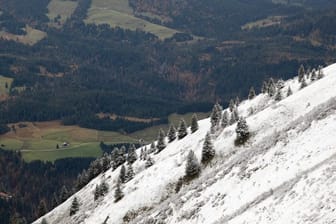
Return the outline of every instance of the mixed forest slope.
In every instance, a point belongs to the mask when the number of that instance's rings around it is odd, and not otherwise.
[[[237,123],[226,126],[214,125],[215,116],[198,122],[200,128],[192,134],[189,128],[188,135],[179,140],[174,140],[163,149],[158,153],[148,153],[152,160],[151,167],[144,159],[140,148],[136,151],[140,158],[133,163],[134,177],[123,183],[120,182],[120,168],[109,169],[90,182],[64,203],[34,223],[40,224],[43,218],[49,223],[147,223],[303,223],[335,223],[336,179],[335,175],[336,157],[335,139],[336,101],[336,64],[323,68],[317,77],[315,72],[305,74],[301,72],[299,77],[275,85],[271,80],[265,93],[253,97],[240,103],[232,113],[227,109],[220,111],[220,115],[237,113],[246,119],[249,138],[243,143],[237,140],[237,134],[242,135],[241,128],[237,129]],[[181,179],[189,170],[191,163],[198,170],[197,162],[204,158],[204,139],[212,144],[215,151],[214,158],[200,165],[200,174],[192,179],[188,178]],[[95,198],[95,188],[103,183],[109,187],[101,197]],[[158,149],[162,149],[162,138],[157,144]],[[196,160],[190,155],[190,151],[195,152]],[[75,196],[78,203],[74,206]],[[210,132],[210,137],[204,137]]]

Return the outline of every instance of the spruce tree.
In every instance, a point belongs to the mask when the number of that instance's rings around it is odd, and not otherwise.
[[[59,205],[58,198],[55,192],[54,193],[52,199],[51,205],[53,209],[54,208],[57,207],[58,203]]]
[[[271,98],[272,97],[275,95],[276,91],[276,87],[273,79],[271,78],[269,79],[268,88],[268,94]]]
[[[115,198],[114,202],[117,202],[121,200],[124,196],[124,195],[121,189],[121,183],[120,179],[118,179],[114,195],[114,200]]]
[[[211,127],[211,131],[214,132],[216,131],[218,127],[221,120],[222,112],[222,108],[217,102],[213,107],[210,117]]]
[[[69,196],[69,193],[66,187],[66,186],[63,185],[61,189],[60,197],[58,198],[60,198],[60,202],[62,202],[66,201]]]
[[[48,224],[47,220],[44,218],[43,218],[41,222],[41,224]]]
[[[47,209],[46,204],[44,200],[41,200],[38,206],[37,212],[37,216],[40,217],[47,213]]]
[[[74,198],[71,205],[70,210],[70,216],[74,215],[79,209],[79,203],[77,197],[74,197]]]
[[[197,177],[199,174],[201,170],[200,164],[199,163],[193,151],[191,150],[188,155],[185,169],[185,175],[187,179],[191,179]]]
[[[221,124],[222,128],[224,128],[228,126],[229,124],[229,115],[226,109],[223,114]]]
[[[303,77],[302,81],[301,79],[301,84],[300,88],[302,89],[306,87],[307,85],[306,79]]]
[[[303,65],[301,65],[298,71],[298,81],[301,82],[303,81],[305,73],[305,70]]]
[[[176,130],[174,125],[172,123],[169,127],[168,134],[168,141],[169,143],[175,140],[176,138]]]
[[[289,85],[287,92],[287,97],[293,94],[293,93],[290,86]]]
[[[191,132],[193,133],[197,131],[199,127],[198,124],[198,119],[196,114],[195,113],[192,115],[191,122]]]
[[[99,186],[99,192],[100,196],[103,196],[107,194],[108,192],[109,187],[105,180],[103,180]]]
[[[179,124],[178,131],[178,138],[179,140],[183,138],[187,135],[187,129],[186,124],[184,120],[185,119],[181,119]]]
[[[119,180],[120,178],[121,183],[125,183],[126,181],[126,170],[124,165],[122,165],[120,171],[119,176]]]
[[[135,174],[133,170],[132,164],[128,164],[126,175],[126,180],[127,182],[131,180],[131,178],[132,180]]]
[[[233,111],[230,116],[229,123],[231,125],[235,123],[236,121],[235,113]]]
[[[201,161],[204,165],[205,164],[212,160],[215,155],[215,150],[213,145],[212,142],[211,138],[210,133],[207,133],[205,139],[202,150],[202,157]]]
[[[236,131],[235,129],[236,133],[237,136],[235,141],[236,145],[240,145],[245,143],[248,139],[250,135],[249,128],[245,119],[246,118],[241,117],[238,122],[237,124]]]
[[[154,160],[149,156],[148,157],[145,164],[145,168],[147,168],[153,165],[154,164]]]
[[[231,113],[235,107],[235,104],[233,100],[231,99],[229,103],[229,109]]]
[[[265,94],[268,93],[268,83],[265,81],[263,81],[262,88],[261,89],[261,93]]]
[[[318,69],[318,77],[316,78],[320,79],[324,77],[324,72],[323,74],[322,66],[319,66]]]
[[[136,149],[134,144],[131,144],[131,145],[128,151],[127,162],[132,164],[133,163],[137,160],[138,156],[137,157]]]
[[[236,122],[237,121],[239,120],[238,108],[236,107],[233,111],[234,117]]]
[[[314,69],[313,68],[312,73],[310,79],[311,81],[315,81],[317,78],[316,70]]]
[[[110,167],[110,161],[111,163],[109,155],[106,153],[105,152],[101,160],[102,166],[103,173],[104,172],[106,172]]]
[[[277,89],[275,97],[276,102],[277,101],[281,101],[282,100],[282,96],[281,89]]]
[[[150,148],[148,152],[149,154],[155,152],[157,150],[154,142],[152,142],[150,146]]]
[[[248,98],[249,100],[253,99],[256,95],[254,88],[255,87],[251,87],[249,91]]]
[[[94,201],[95,201],[101,196],[100,192],[100,188],[98,184],[97,183],[95,188],[94,195]]]
[[[236,107],[238,107],[240,103],[240,98],[237,96],[236,95],[235,102]]]
[[[157,143],[156,148],[157,146],[157,153],[161,152],[166,146],[165,141],[165,134],[163,130],[161,129],[160,129],[158,134]]]

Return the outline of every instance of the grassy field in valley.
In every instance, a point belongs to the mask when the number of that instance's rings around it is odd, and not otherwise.
[[[65,22],[68,18],[70,18],[73,13],[78,5],[78,2],[74,1],[66,0],[51,0],[49,4],[48,5],[48,13],[47,15],[50,20],[50,25],[57,27],[61,27]]]
[[[29,26],[27,26],[23,29],[25,29],[26,33],[25,35],[17,35],[9,33],[4,31],[0,31],[0,38],[4,38],[3,39],[16,41],[27,45],[31,45],[31,46],[35,44],[47,36],[48,35],[44,32],[33,28]]]
[[[0,142],[1,148],[8,150],[14,150],[21,151],[23,158],[27,161],[40,160],[49,161],[53,161],[60,158],[75,157],[99,157],[102,153],[99,144],[102,141],[107,144],[134,143],[138,143],[139,139],[143,139],[148,143],[156,139],[160,128],[161,128],[166,132],[169,126],[167,125],[158,125],[139,131],[127,135],[109,131],[101,131],[83,128],[76,126],[64,126],[58,121],[51,121],[49,122],[23,122],[9,125],[12,130],[4,135],[0,136]],[[177,127],[180,120],[183,117],[190,126],[190,124],[192,113],[188,113],[183,115],[173,114],[169,116],[169,123],[173,123]],[[208,117],[208,113],[198,113],[198,118],[201,119]],[[63,148],[63,143],[68,143],[69,145]]]
[[[85,22],[87,23],[104,24],[108,24],[112,27],[120,27],[125,29],[136,30],[141,30],[152,33],[162,39],[170,37],[179,31],[172,29],[159,25],[155,24],[134,16],[132,8],[128,4],[128,0],[92,0],[92,4],[88,12],[88,16]]]

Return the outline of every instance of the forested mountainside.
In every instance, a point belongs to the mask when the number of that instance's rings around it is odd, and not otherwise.
[[[177,2],[166,0],[164,5],[159,1],[131,1],[126,6],[117,1],[103,3],[112,9],[106,12],[94,11],[100,6],[96,0],[80,0],[74,1],[44,0],[24,1],[0,0],[1,37],[0,42],[0,75],[9,79],[1,95],[0,120],[2,124],[24,121],[62,120],[63,124],[77,124],[84,127],[106,130],[115,130],[129,133],[154,124],[122,119],[124,115],[143,118],[161,118],[158,123],[166,122],[165,117],[172,112],[209,111],[213,102],[218,101],[226,105],[232,97],[245,95],[250,85],[255,85],[259,90],[261,81],[269,77],[288,78],[285,74],[294,74],[300,64],[315,66],[333,61],[335,54],[334,18],[335,12],[332,3],[327,9],[312,5],[308,8],[296,5],[277,4],[264,0],[258,0],[254,5],[244,1],[215,1],[207,2],[194,0]],[[157,24],[179,32],[165,38],[158,38],[156,27],[152,33],[146,29]],[[115,26],[104,24],[104,13],[112,13],[112,19],[121,4],[124,9],[117,12],[121,26]],[[131,17],[146,24],[136,29],[127,27],[123,21]],[[97,115],[102,113],[119,115],[119,119],[113,120]],[[9,130],[2,125],[2,132]],[[96,16],[103,21],[95,21]],[[65,13],[61,9],[68,9]]]
[[[177,132],[171,130],[168,135],[161,134],[155,143],[130,151],[127,156],[117,149],[109,158],[111,168],[99,175],[61,205],[34,222],[34,224],[47,223],[53,224],[60,223],[101,223],[110,224],[126,223],[133,224],[171,223],[192,224],[205,223],[210,224],[231,223],[296,223],[300,224],[315,223],[335,223],[336,179],[335,175],[336,157],[335,140],[336,103],[336,64],[324,68],[308,71],[301,67],[298,77],[285,81],[274,82],[273,78],[264,83],[263,93],[256,96],[252,88],[247,100],[240,102],[232,102],[229,107],[224,109],[218,104],[214,105],[210,118],[199,121],[195,120],[189,129],[182,120]]]
[[[83,170],[87,168],[93,159],[89,158],[63,159],[57,160],[53,163],[49,162],[36,161],[29,163],[24,162],[20,154],[16,152],[7,151],[0,149],[0,223],[5,224],[21,224],[30,223],[37,218],[64,201],[74,192],[77,175]]]

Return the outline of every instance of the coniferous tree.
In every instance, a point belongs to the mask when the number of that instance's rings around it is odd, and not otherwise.
[[[113,201],[116,202],[117,202],[121,200],[124,196],[124,195],[121,189],[121,183],[120,179],[118,179],[114,195],[115,200]]]
[[[104,173],[105,172],[110,168],[110,159],[107,153],[104,153],[104,154],[101,160],[102,165],[102,169]]]
[[[277,89],[275,97],[276,102],[277,101],[281,101],[282,100],[282,96],[281,89]]]
[[[251,87],[249,91],[248,98],[249,100],[253,99],[256,95],[254,88],[255,87]]]
[[[145,168],[147,168],[153,165],[154,164],[154,160],[149,156],[148,157],[145,164]]]
[[[230,115],[229,124],[231,125],[235,123],[236,121],[235,113],[232,112]]]
[[[178,139],[182,139],[183,138],[188,134],[187,131],[186,123],[185,123],[184,119],[181,119],[179,124],[178,131]]]
[[[250,135],[249,128],[245,119],[246,118],[241,117],[238,122],[237,125],[236,130],[235,130],[237,135],[235,143],[237,144],[235,145],[240,145],[245,143],[248,139]]]
[[[51,204],[52,208],[58,207],[56,206],[59,204],[57,194],[56,196],[56,192],[55,194],[54,192]]]
[[[158,134],[157,143],[156,148],[157,146],[157,153],[161,152],[166,146],[165,141],[165,134],[163,130],[161,129],[160,129]]]
[[[108,192],[109,187],[105,180],[102,180],[101,184],[99,186],[99,192],[100,196],[103,196],[107,194]]]
[[[287,92],[287,97],[293,94],[293,93],[290,86],[289,85]]]
[[[100,192],[100,188],[98,184],[97,183],[94,193],[94,201],[95,201],[101,196]]]
[[[210,117],[211,127],[211,131],[214,132],[216,131],[218,127],[221,120],[222,112],[222,108],[217,102],[213,107]]]
[[[305,72],[306,74],[306,78],[307,80],[310,79],[311,72],[311,68],[309,65]]]
[[[137,157],[136,149],[134,144],[132,144],[129,149],[127,158],[127,162],[132,164],[133,163],[136,161],[138,156]]]
[[[148,152],[148,153],[152,153],[156,151],[157,150],[154,142],[152,142],[150,146],[150,148]]]
[[[60,202],[62,202],[66,201],[69,196],[69,192],[67,188],[65,188],[67,187],[63,185],[63,188],[62,186],[60,195],[59,199],[60,197]]]
[[[313,68],[310,79],[311,81],[315,81],[317,78],[316,70],[314,69]]]
[[[302,81],[301,79],[301,84],[300,88],[302,89],[306,87],[307,85],[306,79],[303,77]]]
[[[168,134],[168,141],[169,143],[175,140],[176,138],[176,130],[174,125],[172,123],[169,127]]]
[[[191,132],[193,133],[197,131],[199,127],[198,124],[198,119],[196,114],[195,113],[192,115],[191,122]]]
[[[298,71],[298,81],[301,82],[303,81],[305,73],[305,70],[303,65],[301,65]]]
[[[228,126],[229,124],[229,115],[226,109],[223,114],[221,124],[222,128],[224,128]]]
[[[185,169],[185,174],[186,178],[191,179],[198,176],[201,170],[200,164],[199,163],[193,151],[191,150],[188,155]]]
[[[230,112],[232,112],[235,106],[235,104],[233,100],[231,99],[229,103],[229,108]]]
[[[324,72],[323,74],[322,66],[319,66],[318,69],[318,77],[316,78],[320,79],[324,77]]]
[[[44,200],[41,200],[38,206],[37,212],[37,216],[40,217],[47,213],[48,210],[47,209],[46,204]]]
[[[233,114],[236,122],[237,121],[239,120],[238,108],[236,107],[233,111],[232,115]]]
[[[48,224],[47,220],[44,218],[43,218],[41,222],[41,224]]]
[[[211,138],[210,133],[207,133],[205,139],[202,150],[202,157],[201,161],[204,165],[205,164],[212,160],[215,155],[215,150],[213,145],[212,142]]]
[[[120,171],[119,178],[121,182],[121,183],[125,183],[126,181],[126,170],[124,165],[122,165]]]
[[[74,197],[74,198],[71,205],[69,214],[70,214],[71,217],[72,215],[76,214],[79,209],[79,203],[77,197]]]
[[[132,180],[135,174],[133,170],[132,164],[128,164],[126,175],[126,180],[127,182],[131,180],[131,178]]]
[[[261,92],[264,94],[268,93],[268,83],[265,81],[263,81],[262,88],[261,87]]]
[[[240,103],[240,98],[237,96],[236,95],[235,102],[236,107],[238,107]]]
[[[268,94],[271,98],[272,97],[275,95],[276,91],[276,87],[273,79],[271,77],[268,84]]]

